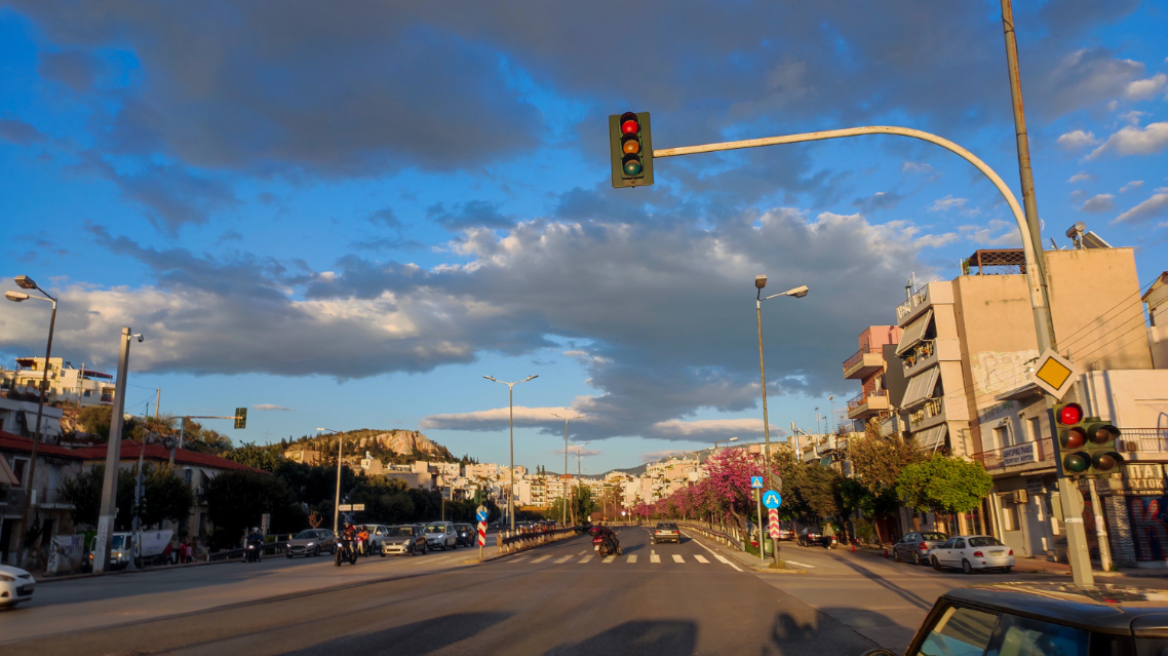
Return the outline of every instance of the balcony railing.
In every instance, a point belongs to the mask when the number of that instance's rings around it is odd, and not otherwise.
[[[1038,441],[1009,446],[974,454],[973,458],[982,464],[987,471],[991,471],[1008,467],[1037,464],[1054,465],[1054,453],[1051,438],[1045,438]]]
[[[902,318],[911,313],[913,309],[922,304],[927,298],[927,285],[923,285],[911,293],[908,299],[896,308],[898,322]]]
[[[863,404],[871,397],[883,397],[887,395],[887,390],[881,389],[880,390],[864,391],[859,394],[848,401],[848,410],[851,411]]]
[[[882,353],[882,346],[873,346],[869,345],[859,350],[843,362],[843,371],[846,372],[852,367],[862,361],[864,355],[870,353]]]
[[[1145,429],[1121,429],[1121,450],[1127,452],[1142,453],[1140,452],[1157,453],[1168,452],[1168,429],[1162,428],[1149,428]]]
[[[943,397],[931,397],[926,399],[920,408],[910,414],[910,424],[915,430],[918,425],[933,417],[944,414],[944,401]]]
[[[919,343],[903,357],[904,366],[906,372],[911,371],[933,357],[936,353],[936,340],[926,340]]]

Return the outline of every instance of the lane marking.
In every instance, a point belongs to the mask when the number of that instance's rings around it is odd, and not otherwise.
[[[709,561],[703,556],[699,554],[697,554],[693,556],[699,563],[704,564],[709,564]]]
[[[684,564],[685,562],[684,558],[679,554],[673,554],[672,557],[674,562],[677,563]]]
[[[609,556],[604,558],[601,562],[605,564],[607,564],[611,563],[615,561],[616,556],[612,555]]]
[[[553,562],[556,564],[562,564],[570,560],[574,557],[573,555],[569,555],[558,559]]]
[[[582,556],[587,553],[587,550],[583,550],[576,555],[581,556]]]
[[[792,561],[784,559],[787,563],[801,567],[814,569],[816,566],[795,561]]]
[[[593,555],[587,555],[578,561],[578,564],[585,564],[589,562],[593,559]]]
[[[526,559],[528,557],[526,556],[519,556],[517,557],[512,559],[511,562],[514,563],[520,562]]]
[[[538,563],[540,563],[549,559],[553,556],[550,555],[546,555],[534,559],[532,562],[533,564]]]
[[[651,553],[653,554],[650,554],[650,562],[653,564],[659,564],[661,561],[660,556],[655,553]]]
[[[731,567],[738,572],[742,572],[743,570],[733,563],[704,544],[702,542],[691,536],[690,540],[703,548],[721,562]]]
[[[630,564],[634,564],[637,562],[638,556],[635,554],[631,554],[633,555],[628,556],[627,561]]]

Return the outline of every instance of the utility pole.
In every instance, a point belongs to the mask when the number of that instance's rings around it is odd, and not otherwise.
[[[156,421],[159,417],[160,403],[160,394],[162,388],[158,387],[156,392],[155,415]]]
[[[563,485],[564,495],[563,521],[565,526],[567,525],[568,514],[567,507],[567,483],[569,432],[569,419],[581,419],[582,415],[577,415],[573,417],[566,417],[553,413],[553,416],[564,419],[565,425],[564,435],[565,445],[564,453],[565,461]]]
[[[1043,252],[1040,220],[1038,215],[1020,78],[1016,36],[1011,0],[1001,0],[1001,8],[1016,137],[1023,205],[1027,229],[1022,236],[1033,246],[1034,258],[1028,265],[1033,266],[1041,295],[1041,304],[1034,309],[1039,354],[1049,349],[1058,350],[1050,309],[1045,258]],[[1062,466],[1052,397],[1045,395],[1052,435],[1052,445],[1055,452],[1059,493],[1068,541],[1068,555],[1075,585],[1081,588],[1092,588],[1094,584],[1082,515],[1083,511],[1077,484],[1066,476]]]
[[[121,332],[121,348],[119,354],[118,370],[107,450],[107,455],[103,481],[103,488],[94,555],[93,572],[97,574],[103,573],[107,566],[111,546],[114,523],[117,512],[116,504],[118,475],[120,464],[120,452],[129,353],[132,336],[130,327],[124,327]]]

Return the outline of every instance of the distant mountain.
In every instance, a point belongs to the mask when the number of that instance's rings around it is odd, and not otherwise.
[[[643,475],[647,470],[647,463],[631,468],[613,469],[606,473],[618,472],[634,476]]]
[[[422,459],[438,461],[457,461],[447,448],[431,440],[418,431],[398,429],[358,429],[338,434],[344,439],[344,451],[348,454],[369,452],[374,458],[385,460],[399,460]],[[288,449],[304,448],[327,452],[335,451],[336,447],[337,434],[307,436],[290,445]]]

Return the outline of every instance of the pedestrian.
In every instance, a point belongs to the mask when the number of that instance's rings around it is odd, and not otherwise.
[[[189,539],[185,539],[180,546],[180,559],[183,564],[193,562],[192,550]]]

